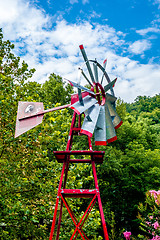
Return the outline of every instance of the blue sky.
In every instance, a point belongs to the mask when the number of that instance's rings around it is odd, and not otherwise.
[[[97,58],[100,63],[107,57],[107,65],[106,69],[111,79],[118,77],[117,83],[115,87],[116,96],[121,98],[129,102],[133,101],[137,96],[142,95],[152,96],[159,93],[160,85],[160,0],[102,0],[65,0],[32,0],[28,1],[24,0],[0,0],[0,27],[2,27],[5,39],[11,40],[15,45],[15,53],[27,62],[30,68],[35,67],[37,71],[34,75],[32,81],[44,82],[52,72],[59,75],[70,79],[76,81],[78,74],[78,67],[82,65],[83,61],[79,48],[80,43],[84,45],[89,59]]]

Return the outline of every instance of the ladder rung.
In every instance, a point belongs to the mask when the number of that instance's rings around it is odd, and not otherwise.
[[[80,131],[82,129],[80,128],[73,128],[72,131]]]
[[[62,162],[67,160],[68,158],[69,160],[70,155],[79,155],[83,156],[90,155],[93,162],[94,160],[97,163],[102,163],[103,161],[104,153],[106,152],[102,151],[89,151],[83,150],[71,151],[67,150],[69,151],[54,151],[54,154],[58,162]],[[85,163],[85,161],[80,161],[78,160],[80,159],[76,159],[79,161],[75,161],[78,163],[78,162],[82,162]]]
[[[74,198],[92,198],[96,193],[97,195],[97,190],[93,189],[61,189],[61,194],[65,196],[63,197]]]
[[[74,163],[91,163],[91,159],[70,159],[69,162]]]

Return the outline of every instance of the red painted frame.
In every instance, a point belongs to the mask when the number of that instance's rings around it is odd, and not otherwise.
[[[79,116],[74,112],[73,116],[70,130],[67,144],[66,151],[55,151],[54,153],[58,161],[63,163],[60,180],[59,184],[57,197],[55,206],[53,218],[49,240],[52,240],[55,229],[56,220],[57,216],[57,212],[60,199],[61,199],[59,217],[57,231],[56,240],[60,239],[59,238],[62,216],[63,204],[64,204],[75,226],[75,229],[70,239],[70,240],[78,238],[77,237],[80,233],[81,238],[85,240],[85,239],[90,240],[86,235],[82,229],[83,226],[97,200],[99,208],[101,218],[102,226],[105,240],[109,240],[102,205],[99,189],[95,163],[102,163],[103,161],[104,151],[93,151],[90,137],[88,137],[89,151],[84,150],[78,151],[72,151],[71,148],[72,148],[73,136],[78,133],[80,136],[81,122],[81,115]],[[85,163],[91,163],[94,177],[95,189],[66,189],[66,185],[69,167],[69,163],[80,163],[78,162]],[[66,199],[67,198],[90,198],[92,199],[85,212],[79,222],[79,224],[77,220]],[[91,159],[70,159],[70,155],[89,155]],[[75,127],[76,120],[76,116],[78,116],[78,127]]]

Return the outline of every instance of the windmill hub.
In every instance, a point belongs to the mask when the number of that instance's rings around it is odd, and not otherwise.
[[[96,94],[96,98],[100,106],[101,104],[101,106],[105,105],[105,100],[106,100],[105,96],[105,92],[104,89],[101,84],[97,82],[97,83],[94,84],[94,90]]]

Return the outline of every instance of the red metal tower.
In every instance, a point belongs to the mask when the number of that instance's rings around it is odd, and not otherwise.
[[[60,239],[59,238],[61,221],[62,219],[62,214],[63,204],[67,209],[69,214],[75,226],[75,229],[70,239],[76,239],[79,233],[82,239],[89,239],[84,232],[82,228],[84,224],[88,217],[88,216],[96,202],[98,202],[99,210],[101,218],[102,226],[105,240],[109,240],[102,206],[99,189],[98,183],[95,163],[102,163],[103,161],[104,151],[93,151],[91,142],[91,138],[89,136],[88,139],[89,151],[84,150],[76,151],[72,151],[73,136],[79,134],[81,129],[81,115],[79,116],[74,112],[72,121],[68,140],[67,144],[66,151],[55,151],[54,153],[57,160],[63,164],[60,180],[59,184],[57,197],[54,212],[52,225],[49,240],[52,240],[55,229],[56,219],[58,214],[57,213],[59,203],[60,201],[60,208],[58,224],[56,236],[56,240]],[[70,163],[88,163],[92,164],[92,168],[94,179],[95,189],[66,189],[66,185],[68,172]],[[78,222],[76,218],[67,201],[67,198],[89,198],[91,199],[90,203],[87,208],[80,221]],[[85,156],[87,155],[91,157],[88,159],[71,159],[70,156],[72,155],[81,155]],[[78,126],[75,128],[76,122],[76,117],[78,117]],[[71,103],[72,105],[72,100]]]

